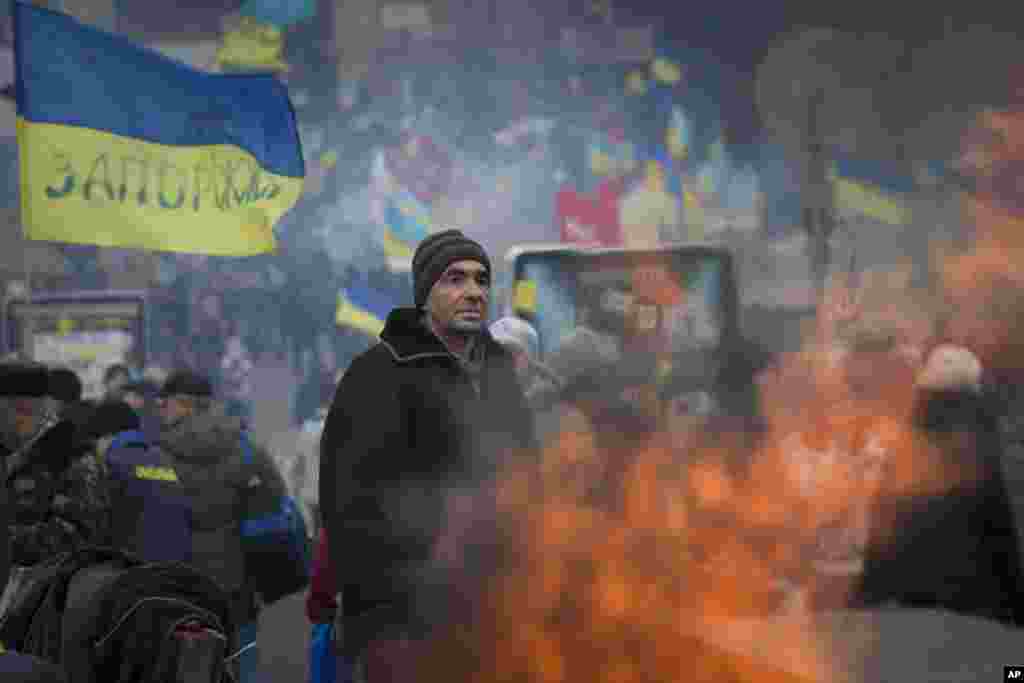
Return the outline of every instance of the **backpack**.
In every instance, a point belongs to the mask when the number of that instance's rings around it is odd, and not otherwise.
[[[241,442],[244,463],[247,469],[247,482],[242,496],[241,527],[242,547],[245,558],[247,586],[261,595],[265,603],[270,604],[284,597],[304,590],[311,581],[311,545],[304,517],[297,503],[284,489],[279,476],[262,471],[265,465],[255,461],[251,444],[243,431]]]
[[[125,431],[116,435],[107,450],[105,458],[112,482],[113,537],[117,544],[148,562],[189,562],[191,558],[191,527],[190,506],[173,463],[159,447],[150,444],[140,431]]]
[[[191,567],[177,563],[146,563],[122,550],[87,548],[62,555],[34,568],[32,576],[0,623],[0,640],[19,651],[60,665],[67,673],[70,683],[177,683],[183,680],[198,683],[227,683],[228,640],[233,631],[230,596],[215,583]]]

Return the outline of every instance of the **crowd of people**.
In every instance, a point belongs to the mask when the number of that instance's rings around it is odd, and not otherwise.
[[[229,610],[232,662],[237,680],[251,680],[256,673],[255,627],[262,597],[252,589],[251,566],[247,574],[239,529],[246,486],[253,487],[252,475],[266,480],[268,487],[283,496],[285,485],[265,450],[257,445],[245,448],[247,428],[244,418],[230,415],[230,401],[216,400],[211,380],[190,370],[172,371],[161,384],[134,376],[126,366],[112,366],[105,376],[105,394],[99,400],[82,400],[82,384],[73,371],[10,359],[0,366],[3,424],[3,568],[6,589],[2,599],[4,641],[9,647],[21,641],[15,623],[41,567],[89,548],[114,548],[148,563],[186,563],[222,589]],[[7,659],[0,666],[7,681]],[[158,680],[140,676],[120,680]]]
[[[424,239],[412,260],[412,306],[393,309],[378,342],[342,368],[324,346],[315,412],[307,425],[319,452],[310,485],[318,488],[317,508],[305,511],[313,552],[307,610],[319,652],[317,675],[368,682],[412,680],[439,665],[432,654],[450,630],[477,625],[493,577],[511,577],[540,540],[520,536],[525,517],[561,500],[615,519],[633,514],[625,496],[641,462],[659,448],[687,467],[723,467],[736,486],[765,475],[763,459],[773,446],[785,456],[772,461],[780,500],[821,501],[826,496],[840,501],[805,526],[789,520],[785,540],[800,549],[762,587],[752,581],[745,607],[762,613],[890,604],[941,607],[1019,626],[1024,618],[1018,527],[1002,464],[1011,438],[1005,418],[1014,408],[992,379],[993,368],[953,314],[940,319],[925,302],[836,286],[818,311],[817,326],[801,353],[774,356],[747,344],[722,350],[718,371],[699,380],[659,375],[657,364],[621,336],[637,326],[627,310],[592,310],[546,359],[539,358],[537,332],[522,318],[490,319],[492,262],[484,247],[455,229]],[[255,623],[262,606],[282,596],[258,590],[243,545],[248,488],[265,479],[280,498],[288,488],[270,452],[248,440],[250,415],[236,405],[238,389],[217,391],[209,377],[188,369],[148,378],[119,365],[106,372],[104,397],[85,402],[75,373],[10,358],[0,366],[5,483],[6,582],[0,613],[21,615],[38,571],[55,557],[99,547],[119,549],[150,562],[184,562],[223,589],[230,616],[232,646],[225,652],[241,681],[255,677]],[[751,522],[720,505],[711,513],[696,476],[690,521],[691,591],[715,579],[715,554],[701,555],[702,524],[721,529],[725,518],[738,530]],[[0,618],[0,636],[9,647],[19,642],[10,616]],[[680,406],[699,388],[710,404]],[[508,498],[516,480],[524,484],[517,507]]]
[[[485,331],[489,261],[481,247],[456,231],[446,231],[422,243],[414,260],[415,308],[394,310],[378,345],[356,359],[343,376],[324,426],[319,496],[325,528],[319,561],[334,563],[310,595],[308,613],[314,621],[335,620],[345,674],[367,681],[415,680],[426,672],[469,675],[480,662],[443,646],[453,629],[465,649],[488,648],[486,620],[525,614],[501,610],[537,595],[488,596],[489,581],[514,592],[514,576],[532,576],[531,553],[550,562],[560,550],[537,535],[518,539],[515,532],[550,506],[571,526],[564,503],[629,522],[629,489],[651,452],[669,452],[669,461],[692,468],[721,466],[738,491],[751,484],[763,499],[766,485],[794,516],[784,523],[748,517],[694,482],[687,555],[694,558],[683,590],[697,594],[744,567],[718,565],[709,530],[735,538],[767,534],[794,552],[771,565],[770,580],[761,585],[755,572],[728,610],[735,616],[888,605],[941,608],[1021,626],[1024,589],[1018,528],[1004,471],[1009,438],[999,420],[1015,408],[998,397],[998,383],[957,330],[956,316],[929,316],[922,301],[897,300],[896,291],[835,290],[819,311],[818,327],[800,354],[774,356],[746,343],[726,351],[720,371],[705,384],[712,406],[679,411],[672,380],[659,381],[651,365],[622,350],[610,331],[629,322],[590,319],[542,364],[534,358],[535,335],[522,320],[501,320]],[[527,473],[519,507],[502,501],[518,471]],[[563,587],[562,600],[583,600],[586,582]],[[651,482],[660,496],[682,484],[669,477]],[[600,625],[572,623],[565,628],[581,628],[607,638]],[[717,497],[711,512],[699,500]]]

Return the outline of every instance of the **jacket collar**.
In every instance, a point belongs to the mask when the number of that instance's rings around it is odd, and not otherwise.
[[[459,360],[423,322],[422,314],[417,308],[403,307],[393,309],[386,320],[384,329],[380,336],[381,342],[390,352],[397,362],[402,363],[425,358],[442,358],[458,362]],[[492,339],[485,325],[478,340],[484,344],[486,354],[502,353],[503,349]]]

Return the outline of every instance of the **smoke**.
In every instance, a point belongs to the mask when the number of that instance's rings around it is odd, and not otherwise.
[[[1024,283],[1014,268],[1020,248],[1018,216],[984,192],[965,201],[976,239],[966,247],[929,252],[927,288],[916,282],[913,264],[869,268],[858,278],[834,278],[797,353],[780,354],[768,367],[751,369],[761,407],[756,415],[716,415],[681,430],[668,430],[656,403],[634,402],[632,413],[607,409],[612,393],[583,396],[564,406],[558,435],[547,443],[539,464],[511,463],[494,490],[484,495],[496,520],[501,560],[460,578],[474,608],[468,621],[437,634],[420,666],[431,676],[473,681],[510,680],[549,683],[709,680],[872,680],[866,663],[880,652],[881,621],[847,618],[858,629],[852,635],[820,610],[842,610],[856,604],[866,553],[899,547],[908,520],[893,513],[911,501],[968,495],[989,476],[969,453],[976,433],[940,439],[916,421],[923,383],[935,380],[927,365],[929,343],[944,338],[974,352],[956,351],[955,357],[978,357],[985,369],[970,369],[970,377],[1019,367],[1021,330],[1017,324]],[[633,420],[647,405],[658,429]],[[993,159],[998,174],[999,149],[980,156]]]

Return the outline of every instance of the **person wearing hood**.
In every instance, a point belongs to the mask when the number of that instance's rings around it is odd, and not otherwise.
[[[162,426],[158,445],[169,457],[188,494],[193,513],[193,530],[191,542],[191,564],[211,577],[233,595],[236,622],[241,625],[238,635],[240,681],[251,681],[255,675],[258,663],[255,639],[261,597],[247,586],[245,561],[240,530],[241,522],[242,492],[248,481],[244,440],[248,438],[242,419],[223,415],[218,409],[210,380],[194,371],[182,370],[169,375],[159,393],[158,403]],[[255,467],[271,480],[272,486],[283,494],[287,490],[283,480],[265,449],[253,444],[251,448]]]
[[[539,360],[539,339],[536,331],[530,323],[518,317],[511,316],[499,319],[490,326],[489,330],[492,338],[512,354],[525,396],[529,404],[535,408],[542,406],[547,397],[556,394],[561,385],[556,373]]]
[[[479,512],[477,492],[487,490],[503,465],[522,461],[537,451],[533,418],[517,379],[514,358],[493,339],[486,325],[492,275],[490,259],[482,247],[458,230],[445,230],[422,240],[415,253],[412,267],[415,307],[396,308],[389,314],[378,344],[354,359],[340,381],[321,439],[320,503],[327,532],[330,559],[341,595],[344,652],[355,656],[366,681],[414,680],[410,653],[436,631],[464,617],[453,582],[461,570],[487,562],[488,548],[471,544],[455,554],[456,544],[443,542],[470,532]]]
[[[1001,464],[1001,448],[995,406],[982,380],[983,368],[977,357],[968,348],[942,343],[930,351],[917,377],[913,421],[939,453],[942,463],[959,476],[946,491],[910,496],[883,496],[876,507],[874,541],[868,551],[858,595],[864,605],[893,603],[910,607],[941,608],[1005,622],[1018,627],[1024,624],[1024,583],[1017,538]]]

